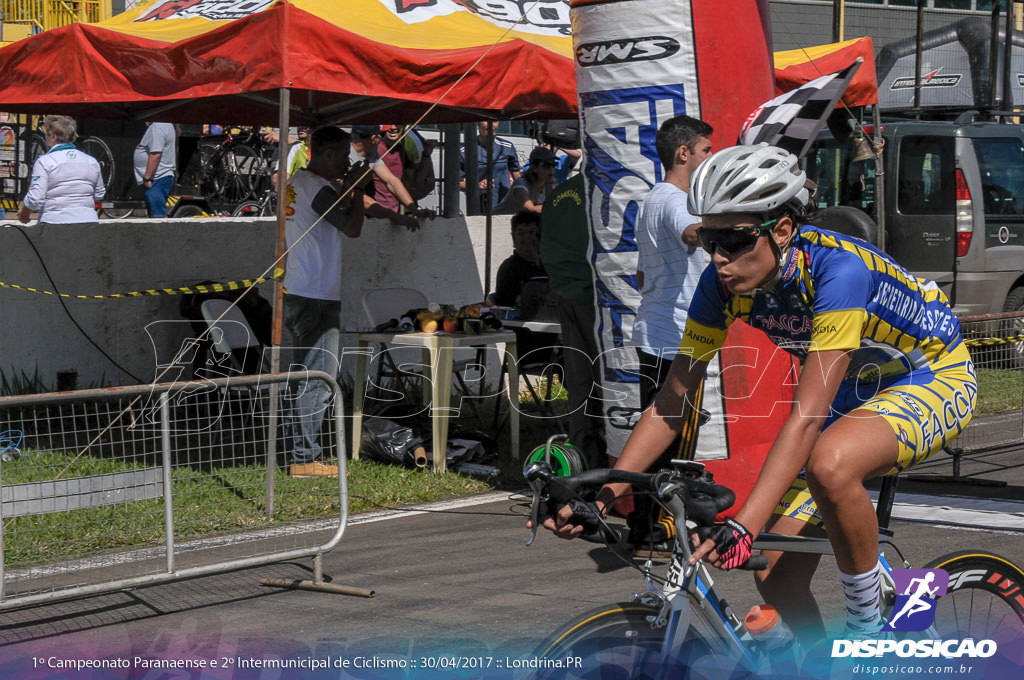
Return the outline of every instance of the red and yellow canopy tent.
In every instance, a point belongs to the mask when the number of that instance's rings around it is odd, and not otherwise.
[[[849,107],[878,104],[877,79],[872,40],[867,36],[837,43],[773,52],[776,94],[787,92],[824,75],[840,71],[862,57],[863,62],[846,89],[841,101]]]
[[[441,100],[427,119],[436,122],[473,120],[485,117],[569,118],[576,114],[576,97],[567,1],[564,16],[539,16],[514,22],[451,0],[256,0],[231,4],[216,0],[154,0],[102,23],[72,25],[51,30],[0,49],[0,100],[9,111],[63,113],[89,118],[136,117],[185,122],[220,121],[273,124],[279,121],[279,92],[289,90],[292,123],[382,121],[413,122]]]
[[[280,92],[289,91],[291,123],[415,121],[428,112],[429,122],[456,122],[485,118],[574,118],[577,108],[569,3],[545,3],[543,10],[515,17],[454,0],[273,0],[226,3],[221,0],[153,0],[102,23],[64,26],[0,48],[0,99],[8,111],[63,113],[85,118],[151,118],[179,122],[221,121],[274,124],[280,120]],[[866,59],[843,99],[849,107],[877,102],[873,49],[869,37],[846,42],[774,53],[776,88],[781,93],[826,73],[836,72],[859,56]]]

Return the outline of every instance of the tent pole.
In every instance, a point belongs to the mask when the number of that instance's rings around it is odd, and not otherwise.
[[[277,193],[277,233],[275,255],[275,268],[283,265],[283,257],[286,249],[285,230],[285,198],[287,182],[287,158],[290,100],[290,90],[282,87],[279,91],[279,125],[277,186],[273,188]],[[273,519],[277,464],[277,425],[280,383],[275,381],[270,384],[270,400],[268,418],[268,441],[266,465],[265,504],[268,519]],[[274,278],[274,291],[270,369],[273,373],[280,372],[280,357],[282,337],[283,302],[283,278]]]
[[[278,266],[283,266],[282,258],[286,249],[285,232],[285,195],[287,183],[286,178],[286,165],[289,122],[290,90],[282,87],[279,92],[279,170],[277,174],[277,186],[273,188],[277,193],[277,234],[275,260]],[[271,359],[271,371],[279,372],[280,362],[279,349],[282,339],[283,279],[275,279],[274,290],[274,310],[272,330],[272,342],[274,353]]]
[[[493,192],[497,189],[494,185],[493,158],[494,139],[496,135],[496,130],[492,130],[486,153],[486,166],[485,175],[487,188],[484,193],[486,214],[485,223],[485,239],[487,246],[485,257],[485,283],[484,287],[485,299],[490,291],[491,281],[492,257],[491,251],[493,240],[492,226]]]

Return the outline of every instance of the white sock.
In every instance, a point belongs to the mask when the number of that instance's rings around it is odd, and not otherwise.
[[[862,633],[876,633],[883,627],[880,592],[881,580],[881,564],[876,562],[874,568],[868,572],[862,574],[850,575],[840,572],[841,581],[844,589],[847,607],[847,628]]]

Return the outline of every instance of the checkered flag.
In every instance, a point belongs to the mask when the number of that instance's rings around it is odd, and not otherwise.
[[[863,60],[859,59],[855,63],[838,72],[822,76],[761,105],[749,115],[742,128],[739,139],[739,144],[757,144],[763,142],[786,149],[800,158],[806,153]]]

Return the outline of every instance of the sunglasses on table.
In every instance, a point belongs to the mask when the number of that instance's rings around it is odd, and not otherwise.
[[[732,255],[754,247],[761,236],[769,234],[779,218],[775,218],[759,225],[746,225],[720,229],[709,229],[701,226],[696,229],[696,234],[700,241],[702,246],[708,253],[714,254],[717,249],[725,255]]]

